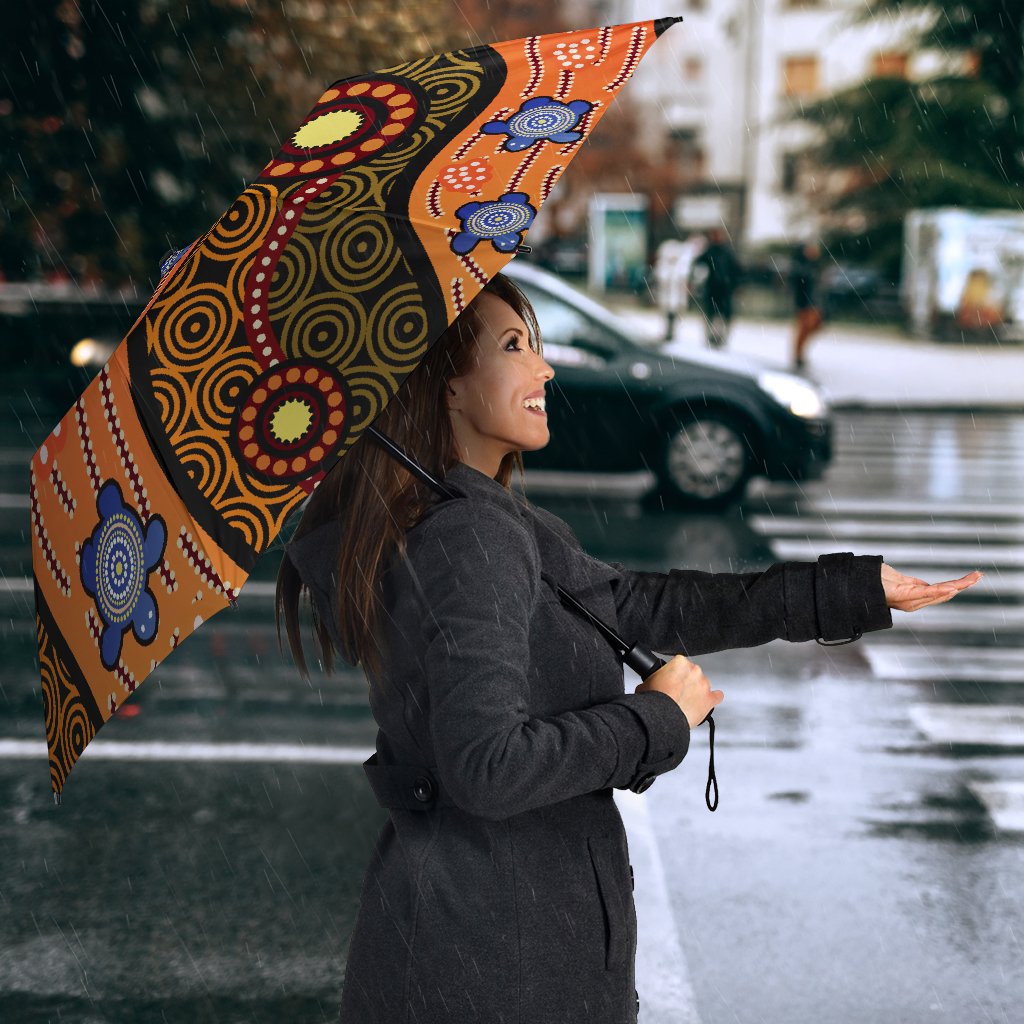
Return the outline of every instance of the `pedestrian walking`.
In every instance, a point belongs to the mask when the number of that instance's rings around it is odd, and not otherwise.
[[[713,228],[708,232],[706,248],[694,261],[694,271],[701,267],[703,280],[699,287],[702,312],[705,324],[705,333],[708,346],[714,349],[721,348],[726,344],[733,314],[733,296],[742,276],[742,268],[734,251],[728,242],[725,231],[720,228]]]
[[[818,292],[820,248],[816,242],[799,245],[794,252],[789,275],[789,281],[792,292],[796,317],[793,356],[794,369],[803,369],[806,363],[805,351],[811,337],[823,324],[822,304]]]
[[[522,470],[522,454],[549,443],[544,390],[553,377],[529,301],[510,280],[498,274],[439,338],[376,420],[387,436],[460,496],[442,500],[378,446],[360,439],[313,491],[279,571],[276,609],[298,666],[306,673],[298,613],[299,598],[308,591],[322,663],[329,671],[336,657],[363,666],[378,734],[366,772],[378,801],[389,810],[366,871],[349,949],[341,999],[341,1024],[450,1024],[454,1021],[635,1024],[639,1007],[635,986],[636,922],[626,834],[612,794],[615,788],[641,792],[684,760],[693,730],[723,698],[691,658],[707,652],[784,640],[844,641],[892,625],[890,607],[909,609],[948,599],[974,579],[932,586],[896,573],[876,555],[832,554],[745,574],[637,571],[587,555],[568,525],[510,488],[513,469]],[[567,610],[541,573],[576,595],[623,635],[654,650],[680,652],[628,694],[620,659],[591,624]]]
[[[668,238],[658,247],[653,271],[655,280],[658,303],[666,319],[665,341],[672,341],[678,316],[686,311],[689,297],[688,286],[692,265],[698,251],[699,238],[682,240]]]

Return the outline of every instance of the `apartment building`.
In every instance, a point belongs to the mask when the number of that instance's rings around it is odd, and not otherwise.
[[[696,231],[722,222],[745,250],[796,241],[820,229],[813,207],[814,193],[843,186],[805,165],[795,154],[813,140],[814,126],[789,120],[801,105],[873,76],[898,74],[916,77],[934,73],[938,57],[912,49],[922,12],[902,12],[899,17],[855,24],[852,17],[864,7],[864,0],[680,0],[667,4],[645,0],[625,0],[600,6],[613,21],[632,21],[679,13],[686,19],[664,35],[636,72],[630,87],[634,99],[658,113],[645,120],[645,145],[663,151],[666,133],[673,141],[674,158],[684,162],[684,188],[675,205],[675,221],[681,231]]]

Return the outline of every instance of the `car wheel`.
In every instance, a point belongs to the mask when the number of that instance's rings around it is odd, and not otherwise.
[[[745,435],[749,431],[737,418],[722,410],[709,410],[698,414],[690,414],[667,433],[660,455],[658,477],[661,494],[674,503],[692,507],[719,508],[738,500],[745,489],[752,472],[753,460]]]

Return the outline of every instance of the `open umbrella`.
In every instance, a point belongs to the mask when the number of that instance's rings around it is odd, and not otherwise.
[[[58,797],[74,763],[96,733],[160,662],[195,629],[233,601],[291,512],[360,438],[439,335],[516,252],[555,183],[656,38],[680,17],[532,37],[446,53],[332,83],[306,119],[207,234],[192,244],[165,274],[146,308],[110,359],[32,458],[30,492],[38,644],[52,788]]]

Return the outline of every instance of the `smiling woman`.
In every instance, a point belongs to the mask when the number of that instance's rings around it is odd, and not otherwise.
[[[516,310],[500,297],[485,292],[480,298],[479,327],[472,371],[448,382],[449,398],[448,404],[460,460],[491,477],[495,476],[503,459],[512,452],[535,450],[544,446],[550,438],[546,420],[544,384],[554,376],[554,371],[539,352],[539,340]]]

